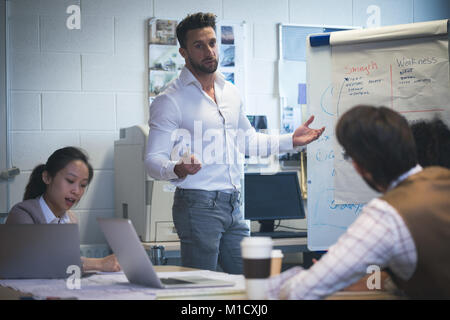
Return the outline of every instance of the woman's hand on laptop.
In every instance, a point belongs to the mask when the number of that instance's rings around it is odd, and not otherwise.
[[[106,272],[116,272],[121,270],[121,268],[119,264],[115,255],[113,254],[100,259],[102,260],[100,262],[101,269],[99,270]]]
[[[116,272],[121,270],[121,268],[117,260],[116,256],[114,254],[101,258],[91,258],[83,257],[81,258],[83,263],[83,271],[91,271],[93,270],[107,272]]]

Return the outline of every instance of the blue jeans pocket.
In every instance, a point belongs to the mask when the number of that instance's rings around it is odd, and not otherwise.
[[[176,207],[192,208],[205,209],[210,209],[215,208],[216,204],[215,200],[214,198],[185,195],[183,196],[175,196],[173,206]]]
[[[207,209],[211,209],[215,207],[215,201],[212,199],[188,199],[187,202],[188,207],[191,208]]]

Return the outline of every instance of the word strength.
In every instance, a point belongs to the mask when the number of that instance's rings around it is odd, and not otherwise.
[[[366,75],[370,75],[373,71],[378,70],[378,66],[376,62],[372,61],[371,62],[363,65],[351,66],[345,66],[344,69],[344,74],[347,75],[355,74],[359,74],[361,73]]]
[[[223,315],[243,315],[254,316],[258,317],[263,315],[267,315],[268,311],[267,305],[256,305],[248,304],[242,305],[238,304],[234,304],[228,305],[227,303],[224,307],[210,306],[201,306],[190,304],[181,308],[181,315],[197,315],[206,316],[211,318],[220,314]]]

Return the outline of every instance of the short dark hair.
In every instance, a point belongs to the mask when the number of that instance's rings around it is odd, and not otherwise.
[[[344,149],[345,153],[349,156],[361,167],[371,173],[374,182],[378,185],[387,188],[390,183],[417,164],[417,158],[415,142],[409,125],[406,119],[398,113],[388,108],[382,106],[378,107],[363,105],[358,105],[349,110],[341,116],[336,126],[336,136],[338,141]]]
[[[216,16],[211,13],[206,13],[198,12],[200,13],[191,14],[187,15],[177,26],[176,31],[177,37],[181,48],[186,48],[186,36],[188,31],[195,29],[203,28],[207,27],[211,27],[216,31]]]
[[[23,200],[33,199],[44,194],[46,190],[47,186],[44,182],[41,174],[45,171],[47,171],[50,177],[55,177],[58,172],[66,167],[71,161],[80,160],[84,162],[88,168],[89,175],[88,179],[88,183],[90,183],[93,177],[93,169],[86,154],[80,149],[69,146],[57,150],[50,156],[45,164],[40,164],[34,168],[30,176],[29,181],[25,189]]]
[[[419,164],[424,167],[429,166],[436,165],[450,168],[450,130],[442,120],[438,118],[436,118],[431,121],[427,121],[423,120],[416,122],[411,125],[411,129],[415,140]]]

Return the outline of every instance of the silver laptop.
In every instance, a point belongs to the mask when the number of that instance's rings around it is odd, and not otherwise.
[[[69,266],[75,265],[81,268],[80,249],[80,242],[78,225],[74,224],[0,224],[0,278],[5,279],[32,279],[67,278],[72,274],[67,272]]]
[[[107,218],[96,218],[106,238],[129,282],[154,288],[173,288],[206,287],[219,287],[234,286],[234,282],[225,281],[196,276],[184,276],[169,278],[159,278],[154,269],[150,259],[138,237],[138,236],[130,220],[125,219]]]

